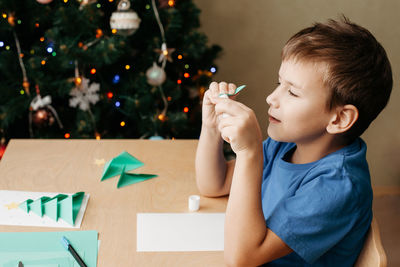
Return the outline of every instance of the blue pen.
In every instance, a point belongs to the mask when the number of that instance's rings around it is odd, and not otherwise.
[[[61,242],[65,248],[67,250],[71,253],[74,258],[78,263],[81,267],[87,267],[87,266],[80,257],[75,250],[71,245],[65,236],[64,235],[61,239]]]

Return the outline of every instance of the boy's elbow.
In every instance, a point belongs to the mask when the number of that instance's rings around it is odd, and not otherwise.
[[[227,251],[225,251],[224,254],[224,262],[226,266],[233,267],[245,266],[249,266],[249,258],[245,255],[242,253],[231,253]]]

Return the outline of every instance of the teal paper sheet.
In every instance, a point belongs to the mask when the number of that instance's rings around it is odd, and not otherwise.
[[[97,267],[98,237],[98,231],[66,231],[64,232],[14,232],[0,233],[0,266],[5,267],[17,267],[20,260],[25,267],[79,267],[78,263],[74,259],[70,252],[66,251],[60,241],[63,235],[69,240],[71,244],[81,257],[88,267]]]

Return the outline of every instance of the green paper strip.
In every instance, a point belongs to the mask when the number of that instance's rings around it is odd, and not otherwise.
[[[30,210],[35,213],[41,217],[43,216],[44,212],[43,204],[47,201],[50,200],[50,197],[44,196],[42,197],[37,199],[33,201],[30,205]]]
[[[121,154],[106,163],[104,167],[103,172],[101,179],[101,181],[108,179],[115,176],[120,175],[123,173],[123,169],[125,166],[125,170],[128,171],[138,168],[144,165],[144,163],[143,163],[137,159],[127,152],[124,150]]]
[[[222,93],[218,95],[220,96],[224,96],[222,95],[229,96],[227,97],[233,96],[237,94],[243,89],[247,86],[246,85],[242,85],[238,87],[237,87],[234,93],[232,94],[228,94]]]

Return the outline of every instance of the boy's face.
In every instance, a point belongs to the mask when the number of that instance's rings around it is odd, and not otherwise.
[[[321,137],[327,133],[326,128],[334,112],[327,109],[327,101],[330,96],[328,90],[323,83],[323,75],[324,65],[317,63],[312,63],[290,60],[286,60],[282,62],[279,72],[279,85],[266,99],[270,107],[268,112],[269,118],[268,135],[274,140],[286,142],[293,142],[299,144],[305,144],[316,141]]]

